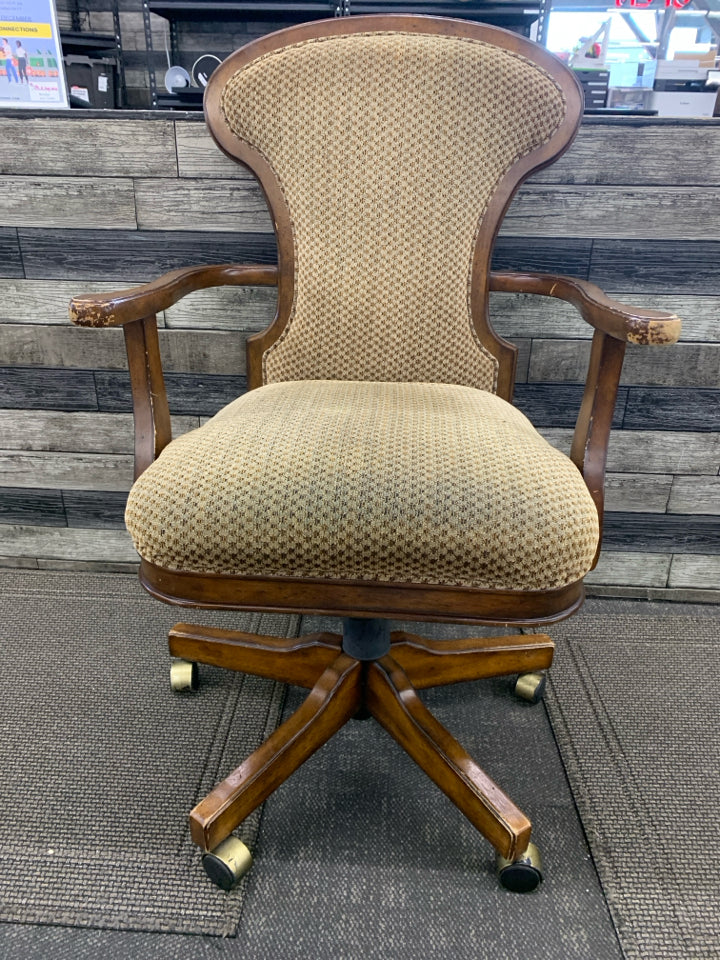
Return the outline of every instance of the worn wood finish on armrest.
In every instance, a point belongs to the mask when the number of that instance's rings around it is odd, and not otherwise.
[[[675,343],[681,334],[681,321],[676,315],[662,311],[648,310],[626,305],[607,297],[600,288],[589,282],[568,277],[546,274],[491,272],[490,277],[490,291],[530,293],[562,299],[574,305],[588,324],[617,339],[637,344],[661,345]]]
[[[73,298],[70,304],[69,313],[71,321],[77,325],[95,327],[119,326],[151,316],[169,307],[189,293],[203,288],[225,285],[273,286],[277,284],[278,270],[275,266],[225,264],[185,268],[169,272],[151,282],[138,287],[99,295],[87,294]]]

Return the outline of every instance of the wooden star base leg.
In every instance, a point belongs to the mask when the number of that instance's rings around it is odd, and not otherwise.
[[[169,634],[172,655],[312,688],[305,702],[258,749],[194,808],[190,815],[192,839],[205,850],[213,850],[302,763],[358,712],[367,712],[379,722],[508,861],[521,856],[528,846],[532,824],[420,701],[415,689],[516,672],[546,669],[553,659],[553,642],[545,635],[516,636],[434,641],[403,632],[385,633],[386,653],[373,659],[358,659],[343,651],[344,642],[350,646],[350,625],[346,623],[346,637],[321,632],[299,639],[285,639],[178,623]],[[353,650],[362,647],[362,623],[358,640],[358,621],[352,623]]]

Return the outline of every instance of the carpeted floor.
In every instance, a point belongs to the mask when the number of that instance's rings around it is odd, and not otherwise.
[[[146,596],[134,578],[3,571],[1,578],[3,599],[0,629],[0,752],[0,920],[20,922],[226,935],[236,930],[245,892],[244,882],[228,895],[207,883],[186,823],[188,810],[277,726],[285,688],[267,681],[207,668],[203,673],[202,697],[173,695],[168,680],[167,630],[178,619],[190,619]],[[287,635],[298,630],[299,618],[246,615],[245,629]],[[243,823],[242,838],[253,844],[259,821],[259,811]],[[226,615],[217,621],[239,623]]]
[[[720,957],[720,773],[720,700],[716,689],[720,672],[720,609],[700,606],[691,614],[678,615],[671,605],[616,605],[599,617],[588,610],[552,629],[560,647],[551,674],[546,703],[613,918],[628,960],[707,960]]]
[[[513,700],[503,679],[432,690],[422,694],[436,714],[529,815],[544,856],[546,881],[532,896],[516,896],[497,887],[490,847],[375,723],[350,723],[267,801],[261,821],[242,825],[255,849],[255,863],[245,882],[229,897],[207,882],[184,826],[187,809],[276,723],[281,697],[271,684],[262,691],[238,677],[204,668],[200,695],[173,697],[167,689],[166,632],[176,612],[145,597],[133,577],[78,578],[64,574],[4,573],[0,720],[5,822],[0,825],[0,955],[5,960],[59,960],[155,958],[159,960],[413,960],[429,958],[524,960],[706,960],[719,957],[717,859],[717,706],[712,695],[719,609],[592,600],[580,615],[550,630],[560,641],[547,702],[556,736],[544,709]],[[418,631],[457,636],[471,629],[422,626]],[[262,630],[295,631],[296,624],[277,617]],[[142,906],[129,908],[119,888],[133,889]],[[304,694],[292,689],[284,710],[294,709]],[[321,621],[305,621],[301,633],[320,628]],[[571,792],[554,736],[573,784]]]

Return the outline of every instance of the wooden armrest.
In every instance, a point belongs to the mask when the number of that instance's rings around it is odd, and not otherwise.
[[[676,315],[662,311],[644,309],[625,305],[606,296],[600,288],[589,282],[562,276],[545,274],[490,272],[490,291],[530,293],[562,299],[574,305],[588,324],[616,339],[637,344],[663,345],[677,342],[681,332],[681,321]]]
[[[224,264],[184,268],[168,272],[152,282],[134,288],[97,295],[86,294],[75,297],[70,302],[69,315],[72,322],[80,326],[98,327],[119,326],[154,315],[170,306],[192,291],[215,286],[228,285],[277,285],[278,270],[276,266]]]

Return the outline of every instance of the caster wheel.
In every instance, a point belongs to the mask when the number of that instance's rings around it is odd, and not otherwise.
[[[246,845],[237,838],[231,835],[219,844],[214,850],[203,855],[202,862],[208,877],[220,888],[227,891],[249,870],[252,863],[252,856]]]
[[[509,891],[521,893],[530,892],[537,888],[543,879],[540,852],[534,844],[530,843],[523,855],[514,861],[510,861],[499,855],[497,857],[498,877],[502,886]]]
[[[196,663],[178,659],[172,660],[170,671],[170,681],[172,689],[177,692],[188,691],[194,692],[198,689],[199,681],[198,667]]]
[[[514,688],[515,695],[522,699],[534,704],[538,703],[543,697],[546,686],[546,675],[543,673],[533,673],[521,674],[516,681]]]

